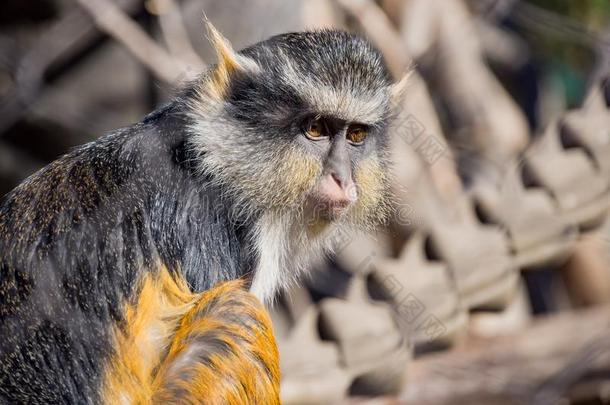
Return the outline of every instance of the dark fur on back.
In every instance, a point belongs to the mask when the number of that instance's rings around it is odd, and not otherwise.
[[[153,268],[156,261],[166,263],[169,268],[182,270],[194,291],[206,290],[218,282],[239,277],[244,268],[240,261],[240,244],[236,228],[229,222],[216,190],[193,176],[185,143],[183,106],[178,101],[146,118],[142,123],[114,133],[77,149],[33,176],[6,197],[0,208],[0,402],[31,402],[35,398],[44,403],[67,402],[79,397],[95,404],[103,359],[110,354],[108,335],[110,323],[122,321],[122,306],[131,296],[140,272]]]

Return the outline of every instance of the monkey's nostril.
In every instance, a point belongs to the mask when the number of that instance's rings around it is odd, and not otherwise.
[[[343,183],[342,179],[335,173],[333,172],[332,171],[331,176],[336,183],[341,187],[343,187]]]

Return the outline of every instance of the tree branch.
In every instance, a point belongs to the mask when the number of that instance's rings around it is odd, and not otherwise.
[[[171,54],[177,59],[190,66],[189,75],[191,79],[197,73],[201,71],[205,68],[205,63],[192,47],[191,41],[186,30],[180,9],[174,0],[151,0],[154,7],[154,11],[158,16],[162,34]]]
[[[127,48],[139,61],[145,65],[160,79],[168,83],[173,83],[188,71],[188,67],[181,61],[175,59],[164,49],[154,42],[142,28],[125,14],[116,4],[108,0],[77,0],[82,7],[86,9],[95,21],[98,27]]]
[[[363,27],[371,39],[384,55],[389,69],[395,78],[400,78],[406,73],[411,63],[411,59],[408,54],[407,48],[403,43],[400,34],[392,27],[392,23],[382,9],[370,0],[336,0],[340,5],[356,18]]]

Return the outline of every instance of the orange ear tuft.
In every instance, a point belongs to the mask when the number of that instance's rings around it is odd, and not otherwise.
[[[213,26],[211,22],[206,21],[208,32],[208,37],[217,54],[218,60],[218,66],[231,72],[240,69],[238,58],[229,41]]]
[[[211,75],[209,85],[212,93],[220,98],[224,96],[229,85],[231,76],[238,72],[246,73],[255,71],[259,68],[253,60],[235,52],[229,41],[214,27],[210,21],[206,20],[205,23],[207,27],[209,40],[216,52],[218,60],[217,66]]]

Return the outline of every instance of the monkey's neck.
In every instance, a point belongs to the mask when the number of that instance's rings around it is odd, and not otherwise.
[[[267,302],[272,299],[277,291],[286,287],[297,280],[303,273],[322,260],[324,256],[332,247],[333,236],[339,231],[333,224],[327,224],[323,227],[316,226],[316,232],[312,232],[312,224],[299,213],[285,213],[281,214],[270,212],[262,215],[255,225],[253,236],[253,246],[257,253],[257,261],[254,266],[253,278],[251,290],[262,301]]]

